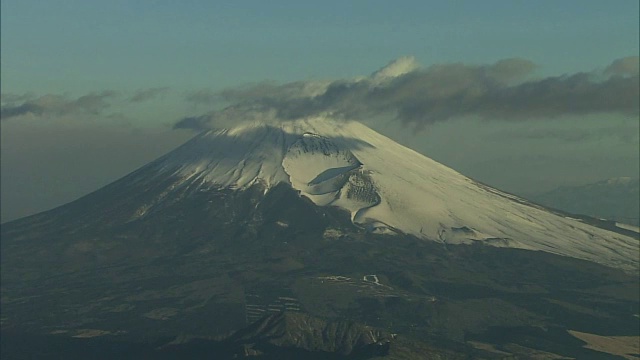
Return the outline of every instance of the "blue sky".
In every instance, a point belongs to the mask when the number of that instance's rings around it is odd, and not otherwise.
[[[213,94],[226,89],[273,79],[277,84],[365,77],[400,56],[413,56],[426,69],[435,64],[461,63],[487,67],[503,59],[520,58],[536,64],[528,79],[541,79],[584,72],[598,78],[615,59],[634,57],[636,64],[639,51],[639,4],[638,0],[510,1],[231,1],[64,1],[4,0],[0,3],[2,96],[4,116],[2,122],[2,217],[8,219],[59,205],[110,182],[167,151],[191,136],[193,132],[170,130],[180,118],[203,115],[221,105],[187,101],[188,95],[201,90]],[[638,176],[638,118],[637,113],[596,113],[559,115],[520,121],[462,118],[433,123],[418,132],[391,120],[368,124],[397,140],[476,179],[512,192],[525,193],[619,176]]]
[[[536,62],[542,74],[558,74],[590,70],[607,65],[613,59],[638,53],[638,2],[633,0],[601,1],[326,1],[319,2],[275,1],[53,1],[3,0],[2,5],[2,54],[3,92],[61,92],[81,93],[102,89],[129,90],[159,86],[169,86],[184,90],[200,87],[220,88],[267,79],[290,81],[314,78],[339,78],[367,74],[399,56],[413,55],[424,65],[449,62],[488,63],[504,58],[521,57]]]

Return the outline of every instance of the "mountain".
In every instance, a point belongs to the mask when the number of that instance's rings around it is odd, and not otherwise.
[[[604,180],[596,183],[578,186],[571,186],[561,187],[544,193],[531,196],[532,200],[544,205],[577,214],[581,214],[613,220],[625,224],[640,226],[640,179],[636,178],[622,177]]]
[[[165,346],[184,338],[217,339],[213,347],[264,342],[276,355],[280,350],[327,356],[347,356],[345,349],[373,343],[363,329],[376,334],[397,334],[398,341],[389,341],[387,358],[420,358],[419,353],[434,352],[441,358],[499,358],[507,356],[571,356],[581,358],[610,358],[608,354],[589,349],[569,331],[604,336],[638,336],[638,233],[545,208],[479,183],[394,142],[359,123],[309,119],[276,124],[246,123],[234,128],[204,132],[181,147],[104,188],[56,209],[1,225],[2,332],[9,344],[56,344],[95,339],[118,350],[125,344]],[[3,358],[22,352],[25,348],[3,347]],[[362,350],[361,359],[383,356]]]
[[[196,188],[215,187],[245,189],[254,184],[261,184],[266,191],[280,183],[289,185],[319,206],[336,206],[350,212],[353,223],[374,233],[402,233],[446,243],[468,243],[477,241],[496,246],[545,251],[635,270],[639,264],[636,256],[637,240],[593,228],[567,217],[560,216],[517,197],[480,184],[355,122],[341,123],[319,119],[285,122],[276,127],[260,123],[252,123],[229,130],[211,131],[203,134],[159,161],[152,166],[156,172],[180,177],[184,183],[197,181]],[[142,216],[154,205],[145,203],[139,212]]]

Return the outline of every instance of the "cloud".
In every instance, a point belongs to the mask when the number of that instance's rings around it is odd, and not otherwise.
[[[611,75],[634,76],[638,76],[639,72],[640,57],[636,56],[630,56],[632,57],[627,57],[616,60],[605,69],[605,74]]]
[[[379,70],[375,72],[371,75],[373,82],[379,82],[396,77],[418,70],[420,66],[415,57],[409,56],[401,57],[391,62],[384,67]]]
[[[156,87],[152,88],[144,89],[136,91],[134,95],[129,98],[129,101],[137,103],[146,101],[154,98],[166,92],[170,89],[167,87]]]
[[[20,105],[14,106],[3,106],[0,110],[0,119],[5,120],[10,118],[28,114],[37,114],[37,115],[41,114],[42,110],[38,105],[31,103],[25,103]]]
[[[29,92],[24,94],[4,93],[0,94],[0,103],[5,104],[12,104],[12,105],[16,103],[23,102],[36,98],[35,94]]]
[[[104,91],[97,93],[93,92],[74,99],[70,99],[61,95],[49,94],[38,97],[34,97],[25,95],[22,97],[10,97],[6,102],[3,96],[3,103],[0,109],[0,117],[3,121],[26,115],[30,115],[42,117],[53,116],[61,116],[79,113],[96,115],[100,113],[111,105],[109,100],[117,95],[114,91]]]
[[[497,132],[490,137],[498,142],[505,139],[518,140],[551,140],[558,141],[565,144],[571,142],[600,141],[607,138],[612,138],[624,143],[631,144],[637,144],[640,137],[637,126],[614,126],[616,127],[593,128],[551,129],[553,128],[519,130],[506,130]]]
[[[437,122],[470,116],[484,119],[515,121],[597,113],[617,113],[637,115],[639,111],[637,57],[617,59],[601,73],[581,73],[537,79],[531,77],[536,65],[525,59],[504,59],[490,65],[471,65],[459,63],[434,65],[426,68],[420,67],[414,57],[404,57],[390,63],[370,76],[352,79],[328,81],[304,81],[281,84],[266,82],[217,92],[201,91],[188,94],[187,101],[227,107],[199,117],[184,118],[178,121],[176,128],[191,127],[195,129],[207,128],[226,120],[233,120],[230,115],[238,116],[235,121],[248,117],[256,118],[258,113],[264,113],[266,119],[283,120],[326,114],[338,118],[364,120],[374,117],[389,117],[405,124],[420,127]]]
[[[173,126],[173,129],[205,129],[210,123],[213,119],[208,115],[203,115],[199,116],[195,116],[185,117],[176,122]]]
[[[199,130],[211,128],[211,124],[223,124],[232,125],[239,122],[246,121],[254,121],[271,122],[279,120],[276,113],[275,109],[269,109],[257,108],[252,110],[245,106],[230,106],[220,111],[213,111],[203,115],[197,116],[190,116],[182,118],[173,125],[173,129],[192,129]]]
[[[201,89],[199,90],[191,91],[186,94],[185,99],[188,103],[189,102],[196,104],[201,104],[210,105],[218,101],[219,97],[218,93],[210,89]]]

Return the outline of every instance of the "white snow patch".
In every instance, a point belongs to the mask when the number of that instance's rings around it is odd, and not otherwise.
[[[323,236],[326,239],[336,240],[339,239],[344,235],[343,232],[338,229],[330,228],[328,228],[324,231]]]
[[[371,275],[364,275],[363,277],[363,281],[373,283],[377,285],[381,285],[377,276],[378,275],[373,274]]]
[[[632,225],[621,223],[617,223],[616,221],[615,225],[620,228],[623,229],[632,231],[640,234],[640,227]]]
[[[439,163],[401,145],[357,122],[337,121],[319,117],[272,124],[248,123],[229,130],[208,131],[157,161],[157,168],[185,179],[201,181],[201,186],[243,189],[257,183],[265,185],[265,191],[281,182],[287,183],[320,206],[338,206],[351,212],[353,222],[373,232],[390,233],[405,232],[425,239],[447,243],[468,243],[478,241],[491,245],[537,250],[589,260],[616,267],[638,270],[639,240],[557,215],[517,197],[478,183]]]
[[[619,184],[627,184],[631,183],[633,179],[630,177],[619,177],[615,178],[611,178],[606,181],[606,183],[610,185]]]
[[[284,228],[288,228],[289,226],[289,224],[282,221],[277,221],[274,223],[279,226]]]

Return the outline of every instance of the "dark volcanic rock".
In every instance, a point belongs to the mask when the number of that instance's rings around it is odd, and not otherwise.
[[[313,317],[306,314],[283,312],[267,316],[233,335],[230,340],[236,342],[255,344],[255,349],[260,349],[266,346],[275,346],[285,348],[298,348],[310,351],[362,356],[366,355],[384,355],[388,352],[389,344],[395,336],[380,330],[348,321],[328,321]]]

